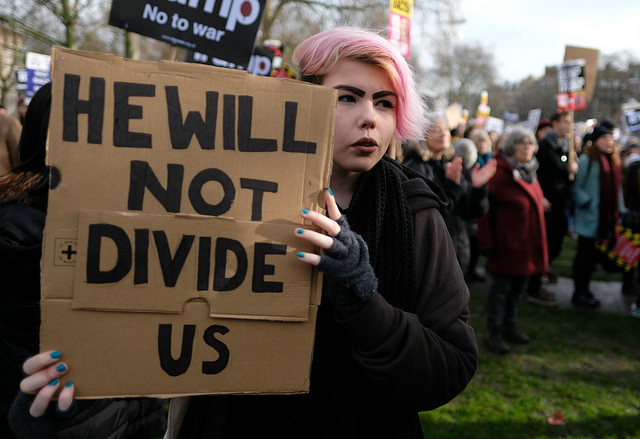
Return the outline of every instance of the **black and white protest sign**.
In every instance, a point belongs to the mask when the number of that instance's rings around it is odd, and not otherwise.
[[[623,126],[627,132],[635,136],[640,135],[640,104],[629,104],[622,107],[623,115],[622,119],[623,123]]]
[[[564,62],[557,68],[558,88],[558,93],[572,93],[584,90],[585,88],[585,59],[577,59]]]
[[[217,67],[234,68],[240,70],[246,70],[255,75],[264,76],[270,76],[271,72],[274,68],[273,63],[276,53],[268,47],[262,46],[256,46],[250,58],[248,65],[238,65],[219,58],[209,56],[203,53],[193,51],[189,51],[185,61],[213,65]]]
[[[220,58],[237,65],[247,66],[250,59],[266,0],[113,0],[110,16],[109,24],[181,47],[206,54],[211,57]]]

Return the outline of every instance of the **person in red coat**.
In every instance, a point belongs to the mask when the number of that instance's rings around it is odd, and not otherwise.
[[[488,335],[484,338],[488,348],[494,352],[505,353],[510,350],[508,342],[523,344],[529,342],[529,337],[519,331],[516,325],[516,315],[518,302],[527,285],[528,277],[535,273],[545,272],[548,267],[548,253],[543,204],[543,192],[536,177],[537,161],[534,156],[537,146],[535,135],[529,129],[516,128],[507,135],[502,148],[497,157],[497,172],[489,183],[489,212],[479,219],[478,236],[480,249],[487,255],[487,270],[491,275],[491,283],[488,296],[487,323]]]

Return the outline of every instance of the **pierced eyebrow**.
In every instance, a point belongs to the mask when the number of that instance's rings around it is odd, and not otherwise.
[[[340,89],[348,91],[358,96],[359,97],[364,97],[365,95],[365,91],[355,87],[347,85],[338,85],[333,88],[338,90]]]

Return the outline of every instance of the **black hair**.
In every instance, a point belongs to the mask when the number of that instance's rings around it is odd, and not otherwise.
[[[46,166],[45,162],[46,154],[46,141],[50,115],[51,103],[51,83],[49,82],[38,89],[30,101],[24,120],[19,145],[19,163],[13,170],[13,172],[30,172],[41,173],[46,171]]]

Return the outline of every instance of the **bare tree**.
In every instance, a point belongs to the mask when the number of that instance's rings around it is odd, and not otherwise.
[[[448,102],[458,102],[465,108],[470,110],[475,108],[479,102],[480,93],[484,90],[488,90],[496,81],[497,76],[493,54],[478,43],[459,43],[453,45],[452,51],[448,53],[441,51],[437,52],[435,57],[439,76],[448,82]]]

